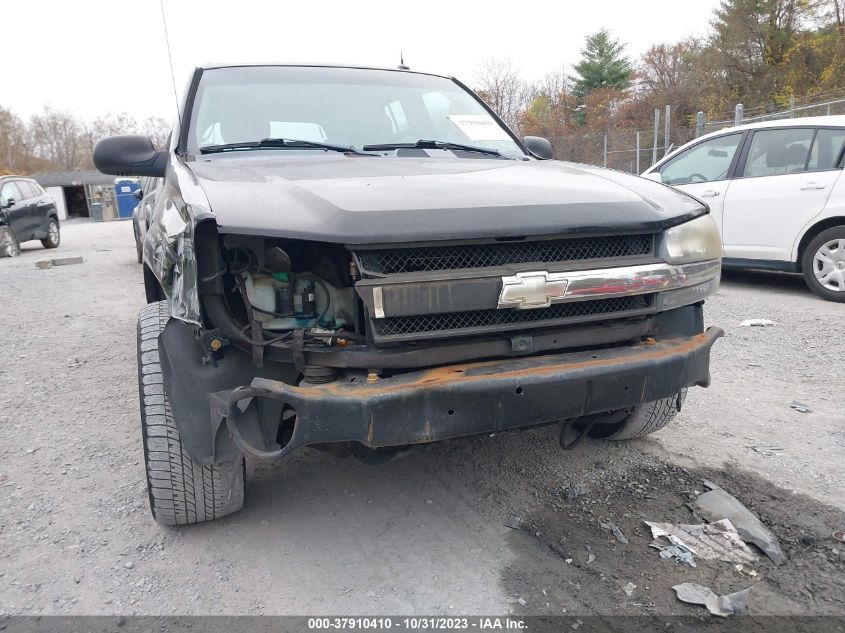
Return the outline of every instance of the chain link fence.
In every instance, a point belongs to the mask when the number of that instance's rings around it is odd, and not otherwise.
[[[742,105],[737,105],[734,120],[707,121],[700,112],[695,126],[665,125],[665,116],[661,110],[662,122],[657,115],[654,130],[615,130],[571,135],[550,139],[557,159],[561,160],[606,167],[638,175],[673,150],[701,135],[736,125],[761,121],[818,116],[845,115],[845,98],[818,103],[800,105],[793,100],[788,109],[757,114],[744,111]]]

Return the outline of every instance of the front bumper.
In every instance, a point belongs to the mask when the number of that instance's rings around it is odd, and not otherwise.
[[[455,365],[407,373],[369,383],[358,374],[325,385],[297,386],[264,378],[255,378],[249,386],[212,394],[212,408],[219,423],[225,422],[237,447],[257,457],[280,458],[299,447],[330,442],[358,442],[372,448],[422,443],[551,422],[597,413],[622,409],[674,395],[684,386],[709,386],[709,358],[712,345],[724,332],[715,327],[697,335],[637,343],[622,347],[526,358]],[[266,398],[296,412],[292,435],[282,449],[268,440],[262,429],[261,404]]]

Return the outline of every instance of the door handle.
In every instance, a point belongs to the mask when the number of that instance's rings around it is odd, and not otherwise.
[[[720,192],[716,190],[706,190],[700,194],[700,197],[718,197],[720,194]]]
[[[809,182],[800,187],[801,190],[820,190],[825,189],[825,185],[814,182]]]

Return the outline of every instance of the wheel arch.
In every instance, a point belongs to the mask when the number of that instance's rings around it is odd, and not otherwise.
[[[845,226],[845,216],[833,216],[821,220],[807,229],[800,239],[797,250],[796,258],[795,262],[799,271],[801,271],[804,253],[809,243],[821,232],[828,229],[839,226]]]
[[[146,263],[143,263],[143,276],[146,299],[148,304],[167,299],[166,295],[158,279]]]

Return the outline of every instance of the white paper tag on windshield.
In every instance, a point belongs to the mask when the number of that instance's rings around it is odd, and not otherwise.
[[[496,123],[493,118],[486,114],[478,115],[449,115],[447,118],[464,134],[472,141],[504,141],[511,140],[507,132]]]

